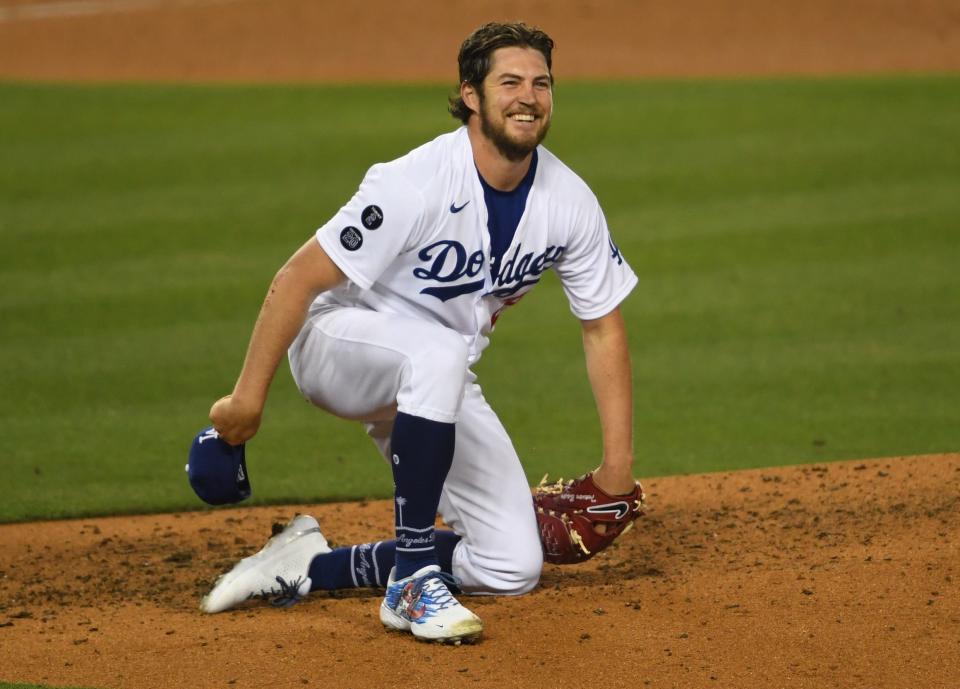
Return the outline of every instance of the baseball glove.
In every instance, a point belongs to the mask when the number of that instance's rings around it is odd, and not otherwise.
[[[611,496],[595,485],[591,472],[565,483],[562,479],[550,484],[545,475],[533,495],[545,561],[556,564],[566,564],[586,561],[607,547],[619,536],[630,528],[643,511],[645,497],[641,484],[637,481],[631,494],[620,496]]]

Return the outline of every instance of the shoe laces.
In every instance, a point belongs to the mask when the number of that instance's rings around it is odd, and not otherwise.
[[[451,592],[451,587],[460,592],[460,580],[454,575],[440,571],[427,574],[416,581],[414,588],[415,594],[423,590],[429,595],[432,602],[441,610],[459,604]]]
[[[303,584],[304,577],[300,577],[288,583],[284,578],[278,575],[275,579],[279,586],[279,590],[271,587],[269,591],[265,590],[261,590],[261,596],[265,598],[274,597],[271,601],[271,605],[275,607],[289,607],[306,598],[306,596],[299,593],[300,586]]]

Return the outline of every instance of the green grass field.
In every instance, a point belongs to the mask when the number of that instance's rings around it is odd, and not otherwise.
[[[618,243],[642,280],[626,304],[635,369],[638,476],[647,476],[960,449],[956,399],[960,377],[960,77],[701,81],[558,85],[556,119],[547,145],[587,180],[601,200]],[[182,473],[188,446],[214,399],[232,389],[265,288],[281,263],[352,194],[369,164],[397,156],[456,124],[444,113],[444,87],[311,87],[79,86],[0,84],[0,382],[0,457],[7,486],[0,520],[201,508]],[[545,472],[569,476],[596,465],[600,440],[581,355],[578,328],[553,277],[502,319],[477,373],[515,441],[533,483]],[[275,383],[261,433],[248,447],[256,503],[388,496],[393,483],[360,427],[325,416],[300,399],[285,368]]]

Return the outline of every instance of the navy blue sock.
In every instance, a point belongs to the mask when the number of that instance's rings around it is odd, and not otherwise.
[[[311,590],[331,590],[353,588],[385,588],[390,570],[395,563],[396,541],[390,540],[338,548],[329,553],[316,556],[311,562],[308,573],[312,581]],[[436,557],[443,572],[452,573],[452,557],[454,549],[461,538],[452,531],[442,530],[435,532]]]
[[[455,424],[438,422],[402,413],[397,414],[391,436],[392,465],[395,487],[396,580],[405,578],[423,567],[438,563],[435,545],[434,525],[443,484],[452,463],[455,445]]]

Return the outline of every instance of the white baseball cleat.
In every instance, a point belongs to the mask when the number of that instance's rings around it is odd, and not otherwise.
[[[446,585],[455,582],[452,576],[441,573],[439,566],[432,565],[421,569],[405,579],[394,581],[395,567],[390,574],[385,597],[380,608],[380,618],[385,627],[396,630],[409,631],[419,640],[458,644],[476,641],[482,633],[483,625],[481,619],[457,601]]]
[[[273,536],[259,552],[240,561],[228,572],[220,576],[212,589],[200,602],[200,610],[209,614],[224,611],[252,598],[275,598],[274,605],[291,605],[307,595],[312,582],[308,575],[309,564],[316,555],[332,552],[320,530],[317,520],[310,515],[296,515],[281,532]]]

